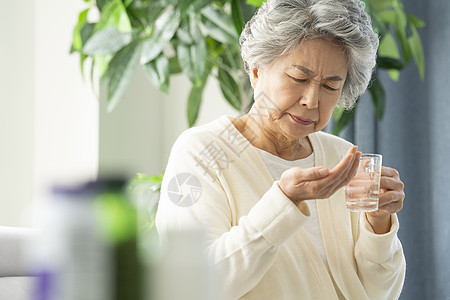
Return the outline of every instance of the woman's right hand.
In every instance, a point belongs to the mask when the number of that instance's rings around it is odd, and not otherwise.
[[[347,184],[356,174],[362,152],[357,151],[357,146],[352,146],[347,153],[338,164],[331,171],[324,167],[316,167],[304,169],[299,167],[294,167],[287,170],[282,174],[278,184],[280,188],[283,192],[293,203],[297,205],[302,201],[307,200],[328,198],[334,194],[339,189]]]

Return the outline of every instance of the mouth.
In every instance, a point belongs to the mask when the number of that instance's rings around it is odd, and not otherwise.
[[[310,119],[300,117],[292,115],[293,114],[289,114],[292,120],[298,124],[305,125],[309,125],[313,123],[314,123],[314,121]]]

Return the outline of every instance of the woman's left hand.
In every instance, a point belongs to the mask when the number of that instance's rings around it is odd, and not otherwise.
[[[401,210],[403,206],[403,201],[405,197],[404,188],[404,184],[400,179],[398,171],[392,168],[383,166],[381,175],[380,184],[379,207],[377,211],[366,213],[367,219],[375,233],[386,233],[390,231],[391,223],[391,215]]]

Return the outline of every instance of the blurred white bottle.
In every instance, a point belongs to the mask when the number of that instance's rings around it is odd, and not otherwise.
[[[37,277],[33,300],[111,300],[110,289],[110,253],[101,236],[99,223],[95,216],[93,196],[85,185],[75,187],[54,187],[48,200],[40,209],[37,217],[39,232],[32,251],[31,257]]]

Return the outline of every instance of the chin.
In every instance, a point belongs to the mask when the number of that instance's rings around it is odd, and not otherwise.
[[[306,126],[303,128],[298,128],[300,127],[296,124],[295,123],[293,127],[291,123],[290,125],[283,128],[283,132],[285,136],[289,137],[292,140],[298,140],[308,136],[310,134],[314,132],[315,132],[314,127],[315,126]]]

